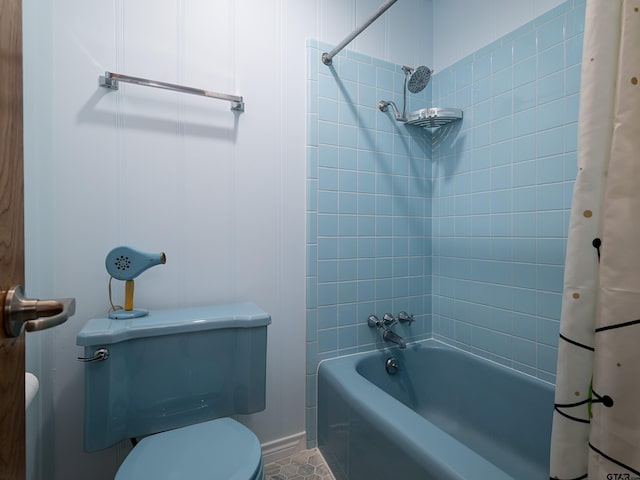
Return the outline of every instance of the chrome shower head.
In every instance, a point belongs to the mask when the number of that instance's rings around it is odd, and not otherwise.
[[[406,109],[407,104],[406,97],[407,89],[412,93],[417,93],[423,90],[427,85],[433,72],[434,71],[425,66],[421,66],[414,69],[407,66],[402,66],[401,68],[404,74],[403,95],[403,106],[401,114],[393,101],[380,101],[378,104],[378,108],[383,112],[387,112],[390,105],[393,109],[396,121],[407,122]]]
[[[423,90],[427,85],[433,72],[432,70],[425,66],[419,66],[414,70],[407,67],[403,67],[405,74],[409,73],[410,75],[407,86],[408,90],[412,93],[417,93]]]

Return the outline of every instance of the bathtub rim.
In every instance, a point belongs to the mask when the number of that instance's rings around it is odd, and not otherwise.
[[[555,390],[556,385],[553,383],[538,377],[532,375],[524,371],[513,368],[490,358],[486,357],[447,342],[439,338],[431,337],[410,342],[406,344],[406,349],[411,349],[420,348],[420,345],[427,345],[434,344],[431,348],[440,348],[454,350],[478,359],[500,367],[516,374],[531,379],[535,382],[539,382]],[[335,357],[321,359],[316,366],[315,374],[319,374],[320,365],[326,362],[338,361],[343,359],[371,354],[381,353],[387,353],[392,356],[393,352],[402,350],[397,346],[386,345],[380,348],[376,347],[369,350],[351,353]],[[317,400],[317,391],[316,393],[316,402]]]

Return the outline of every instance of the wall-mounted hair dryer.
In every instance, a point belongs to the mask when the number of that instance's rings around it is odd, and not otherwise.
[[[125,319],[146,316],[149,311],[141,309],[133,309],[134,283],[133,279],[149,268],[166,262],[166,255],[162,252],[157,254],[145,253],[126,246],[121,246],[115,248],[108,253],[105,262],[106,270],[112,278],[125,281],[125,300],[124,309],[118,308],[109,313],[109,318],[116,319]],[[111,301],[111,290],[109,287],[109,295]]]

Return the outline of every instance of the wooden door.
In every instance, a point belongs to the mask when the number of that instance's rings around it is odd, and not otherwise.
[[[23,156],[22,55],[22,15],[21,0],[0,0],[0,302],[0,306],[4,305],[5,292],[13,285],[24,285]],[[18,338],[8,338],[0,322],[0,480],[23,480],[26,474],[25,415],[25,376],[24,333]]]

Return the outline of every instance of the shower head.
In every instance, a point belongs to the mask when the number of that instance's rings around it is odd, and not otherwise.
[[[401,116],[396,115],[396,119],[406,121],[406,93],[407,89],[412,93],[417,93],[423,90],[428,83],[432,72],[432,70],[424,66],[417,67],[416,69],[406,66],[401,66],[402,70],[404,73],[403,96],[403,108]]]
[[[412,93],[417,93],[423,90],[427,85],[433,72],[432,70],[425,66],[418,66],[415,70],[408,67],[402,67],[406,74],[410,74],[407,85],[408,90]]]

